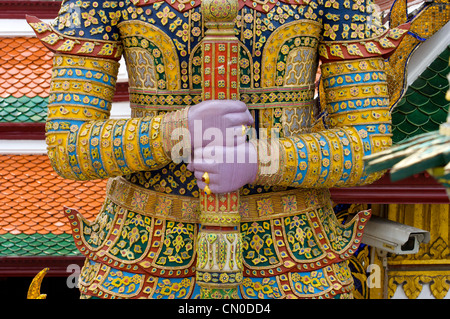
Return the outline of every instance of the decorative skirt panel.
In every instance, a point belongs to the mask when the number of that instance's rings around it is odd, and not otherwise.
[[[83,295],[104,298],[198,298],[201,290],[196,283],[196,266],[198,254],[204,254],[203,248],[197,244],[199,226],[199,198],[164,194],[144,189],[119,177],[109,180],[105,202],[95,221],[87,221],[76,211],[68,209],[66,212],[71,222],[73,234],[77,247],[87,258],[80,277],[80,290]],[[364,226],[370,217],[370,211],[361,211],[348,224],[341,224],[334,215],[328,190],[297,189],[264,194],[241,196],[240,211],[242,221],[239,227],[242,238],[243,276],[238,298],[331,298],[352,296],[353,280],[346,260],[356,251],[361,241]],[[227,283],[231,278],[225,274],[217,278],[210,278],[206,272],[202,278],[203,282]],[[204,260],[210,257],[200,255]]]

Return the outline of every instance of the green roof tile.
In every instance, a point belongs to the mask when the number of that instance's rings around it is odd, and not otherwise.
[[[71,234],[63,234],[57,235],[49,233],[50,234],[19,234],[15,235],[6,233],[8,234],[0,235],[0,257],[3,256],[81,256],[75,245]]]
[[[44,122],[47,114],[47,110],[48,98],[43,98],[38,96],[31,98],[25,96],[18,98],[10,96],[5,98],[0,98],[0,122]]]
[[[428,123],[429,121],[429,115],[424,112],[420,109],[417,109],[413,112],[409,113],[408,119],[411,124],[415,126],[420,127]]]
[[[428,80],[428,83],[430,86],[439,90],[443,89],[444,87],[448,87],[448,81],[445,76],[442,76],[438,74],[440,73],[436,73],[436,75],[432,78]],[[446,72],[444,71],[439,71],[442,72]]]
[[[445,98],[446,93],[449,88],[449,83],[446,76],[450,73],[449,61],[450,55],[450,46],[448,46],[408,88],[404,96],[392,111],[393,140],[394,144],[399,143],[407,138],[420,134],[437,130],[439,129],[439,125],[445,122],[448,114],[449,103]]]
[[[437,124],[435,125],[440,125],[442,122],[442,118],[445,118],[447,116],[448,112],[447,112],[443,109],[440,108],[434,113],[430,115],[430,119],[435,123]]]
[[[436,72],[433,70],[429,68],[427,68],[421,75],[420,77],[427,81],[428,80],[432,78],[436,75]]]
[[[410,85],[410,87],[414,89],[419,90],[427,86],[428,82],[424,79],[419,77],[420,78],[417,78],[415,82]]]

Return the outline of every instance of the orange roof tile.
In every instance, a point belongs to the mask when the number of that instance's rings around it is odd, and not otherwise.
[[[43,97],[47,97],[49,93],[51,75],[52,61],[53,54],[36,38],[32,37],[13,37],[9,38],[3,37],[0,41],[0,97],[4,98],[10,96],[18,98],[23,96],[32,97],[38,96]]]
[[[32,234],[36,233],[43,234],[52,233],[56,235],[71,232],[69,224],[63,212],[63,206],[76,209],[89,220],[94,220],[100,209],[105,197],[106,180],[88,181],[84,182],[67,180],[60,177],[54,172],[46,155],[0,155],[0,235],[8,233],[15,234]]]

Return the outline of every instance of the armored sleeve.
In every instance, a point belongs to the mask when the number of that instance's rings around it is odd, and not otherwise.
[[[114,97],[119,64],[123,49],[117,25],[125,11],[118,1],[79,1],[69,0],[63,2],[58,16],[51,24],[47,24],[34,17],[26,17],[38,37],[54,54],[51,85],[46,126],[46,140],[48,147],[48,155],[55,170],[63,177],[78,180],[97,179],[129,174],[134,172],[157,169],[170,162],[170,156],[164,148],[163,133],[163,123],[168,124],[172,123],[163,115],[151,117],[123,119],[110,119],[111,104]],[[184,111],[178,111],[169,117],[180,124]],[[166,128],[167,133],[174,127]]]
[[[261,164],[256,183],[300,187],[324,187],[353,186],[371,183],[380,177],[382,173],[367,175],[364,170],[363,157],[391,146],[391,120],[389,108],[389,99],[384,60],[397,46],[408,29],[408,25],[403,25],[391,30],[383,28],[372,3],[367,0],[325,0],[317,14],[322,15],[322,39],[318,48],[321,65],[321,78],[319,96],[323,124],[320,130],[279,139],[279,168],[277,172],[268,176],[263,174],[264,165]]]

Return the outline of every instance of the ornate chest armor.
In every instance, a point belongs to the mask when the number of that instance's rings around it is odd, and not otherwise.
[[[211,243],[197,242],[199,193],[195,178],[184,163],[177,164],[165,158],[163,133],[158,130],[165,112],[184,109],[202,101],[202,85],[216,85],[219,89],[224,83],[203,83],[202,78],[202,40],[206,31],[199,1],[64,1],[58,17],[52,27],[30,17],[30,23],[40,39],[56,53],[47,127],[48,154],[56,170],[63,176],[78,179],[109,178],[106,201],[96,220],[91,223],[69,208],[67,214],[73,227],[75,243],[87,258],[81,277],[82,295],[106,298],[195,298],[200,294],[195,280],[196,262],[206,262],[210,256],[197,255],[195,247],[205,245],[204,252]],[[390,127],[389,106],[383,56],[393,50],[408,27],[385,31],[373,16],[371,3],[364,1],[286,1],[281,2],[242,1],[235,24],[235,32],[239,42],[239,60],[235,61],[240,100],[246,103],[255,120],[255,128],[276,129],[280,134],[281,165],[276,173],[240,190],[240,206],[244,277],[238,293],[240,298],[332,298],[352,295],[353,282],[346,260],[359,246],[363,228],[371,213],[362,212],[345,226],[336,221],[327,188],[333,186],[350,186],[374,181],[379,175],[365,176],[361,156],[390,146]],[[127,65],[132,119],[108,120],[117,72],[117,62],[123,53]],[[322,79],[319,91],[315,86],[319,57],[322,62]],[[223,282],[239,278],[210,278],[205,274],[202,281]]]

